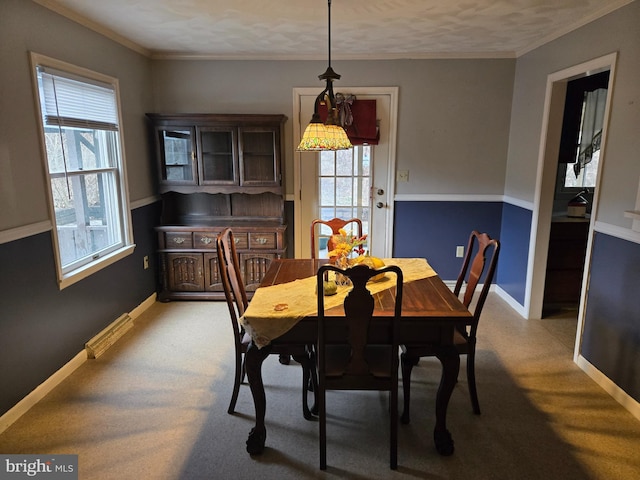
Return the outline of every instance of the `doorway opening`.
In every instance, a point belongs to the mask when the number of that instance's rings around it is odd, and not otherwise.
[[[527,318],[542,319],[549,254],[551,226],[553,218],[555,193],[558,177],[558,169],[565,103],[569,82],[603,72],[609,72],[601,133],[598,140],[601,153],[598,158],[595,185],[590,203],[590,216],[586,223],[588,229],[583,270],[580,281],[577,320],[574,332],[574,362],[578,358],[581,342],[582,324],[585,312],[586,293],[588,289],[589,268],[591,255],[591,245],[593,241],[594,221],[597,216],[599,185],[605,162],[607,129],[617,53],[613,53],[555,73],[548,75],[544,109],[541,141],[539,149],[538,166],[530,243],[527,283],[527,293],[525,297],[525,310]]]
[[[608,92],[609,70],[585,76],[567,82],[556,177],[547,261],[542,318],[558,317],[577,319],[585,262],[591,211],[597,180],[604,116]]]

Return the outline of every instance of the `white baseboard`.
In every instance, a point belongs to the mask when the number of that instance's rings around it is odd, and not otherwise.
[[[84,363],[87,359],[86,349],[82,349],[76,356],[47,379],[2,416],[0,419],[0,434],[11,425],[49,393],[66,378]]]
[[[519,303],[504,290],[498,286],[493,287],[496,294],[502,299],[509,304],[509,306],[515,310],[518,314],[524,318],[528,318],[527,317],[524,306]]]
[[[636,418],[640,421],[640,403],[630,396],[581,355],[578,355],[575,362],[585,373],[626,409]]]
[[[574,362],[593,380],[635,417],[640,421],[640,403],[630,396],[583,357],[580,355],[574,358]],[[521,315],[525,319],[524,307],[518,303],[501,288],[499,286],[495,288],[496,293]]]
[[[87,351],[83,348],[79,353],[25,397],[13,407],[0,417],[0,433],[3,432],[56,387],[78,368],[87,361]],[[129,315],[134,319],[152,305],[156,300],[156,293],[154,293],[133,310]]]
[[[154,293],[145,300],[139,305],[129,312],[129,316],[134,320],[138,317],[155,303],[157,295]]]

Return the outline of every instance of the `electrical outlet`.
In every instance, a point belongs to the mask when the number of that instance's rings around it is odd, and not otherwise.
[[[457,246],[456,249],[456,257],[458,258],[462,258],[464,255],[464,246]]]
[[[149,268],[149,256],[144,256],[143,261],[143,265],[145,270]]]
[[[405,171],[397,171],[397,182],[408,182],[409,180],[409,171],[407,170],[403,170]]]

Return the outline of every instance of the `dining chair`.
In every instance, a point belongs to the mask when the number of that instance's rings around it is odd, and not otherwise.
[[[395,470],[397,466],[398,404],[398,334],[402,303],[402,287],[403,277],[401,269],[397,266],[389,266],[376,270],[364,265],[357,265],[344,270],[330,264],[319,267],[317,274],[317,291],[322,293],[325,273],[333,271],[349,278],[353,286],[344,301],[344,317],[327,315],[325,311],[324,294],[317,295],[318,309],[318,335],[317,344],[319,427],[320,469],[326,470],[326,423],[327,419],[326,390],[369,390],[390,392],[390,468]],[[367,281],[382,272],[394,272],[396,279],[391,288],[378,295],[394,295],[395,307],[393,316],[384,318],[390,322],[389,335],[382,344],[373,344],[368,337],[369,326],[373,322],[374,298],[366,287]]]
[[[357,218],[346,219],[334,218],[329,220],[316,219],[312,221],[311,228],[311,258],[316,259],[318,252],[316,245],[319,246],[323,237],[319,235],[316,238],[316,233],[321,227],[321,225],[327,225],[331,230],[331,234],[335,235],[339,234],[339,230],[344,228],[344,227],[353,223],[356,228],[358,237],[362,237],[363,231],[362,221]],[[280,363],[287,364],[289,360],[288,355],[281,355],[279,358]],[[331,251],[334,247],[331,243],[331,238],[329,237],[326,244],[327,252]],[[310,385],[308,389],[312,390],[312,385]]]
[[[249,305],[247,294],[244,285],[232,230],[227,228],[217,236],[217,252],[219,273],[229,311],[234,340],[235,360],[234,386],[228,410],[229,415],[234,413],[241,383],[244,381],[246,372],[244,358],[251,338],[239,321]],[[309,385],[314,386],[314,395],[317,390],[317,377],[315,365],[315,358],[312,354],[312,349],[305,345],[293,346],[287,346],[273,347],[270,353],[280,355],[289,355],[301,364],[303,372],[303,412],[304,418],[309,420],[313,418],[311,411],[317,409],[317,403],[310,409],[308,404],[307,391]]]
[[[462,303],[469,309],[480,279],[485,271],[484,282],[474,308],[472,323],[468,328],[455,329],[453,342],[459,354],[467,354],[467,382],[474,414],[481,414],[477,393],[475,378],[475,360],[477,329],[481,313],[495,273],[501,243],[487,234],[473,230],[470,235],[464,260],[454,290],[454,294],[459,297],[463,286],[465,285]],[[412,368],[416,365],[421,357],[434,356],[438,357],[439,351],[436,347],[429,345],[401,345],[401,364],[404,401],[403,410],[401,421],[406,424],[410,422],[410,388]]]
[[[338,218],[334,218],[329,220],[316,219],[312,221],[311,228],[311,258],[315,259],[317,255],[317,243],[321,237],[319,234],[316,239],[316,231],[320,228],[317,226],[326,225],[331,229],[332,235],[337,235],[340,229],[344,229],[348,225],[353,224],[356,228],[357,232],[353,233],[359,237],[363,237],[363,228],[362,221],[358,218],[353,218],[345,220]],[[331,239],[329,238],[327,245],[327,250],[330,251],[333,249],[331,245]]]

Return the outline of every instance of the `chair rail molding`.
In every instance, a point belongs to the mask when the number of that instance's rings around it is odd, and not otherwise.
[[[47,220],[6,230],[0,231],[0,244],[7,243],[50,231],[53,227],[50,220]]]

